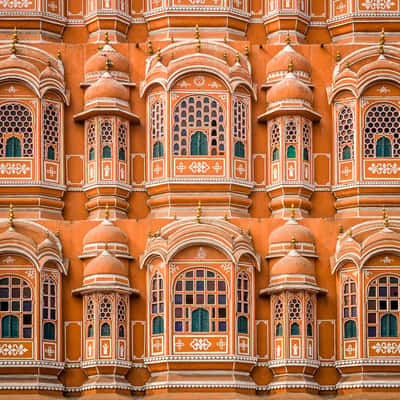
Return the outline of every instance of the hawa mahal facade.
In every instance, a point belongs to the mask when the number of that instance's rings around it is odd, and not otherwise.
[[[400,385],[400,0],[96,0],[0,0],[0,397],[39,399],[68,397],[110,399],[134,398],[159,400],[208,399],[350,399],[399,398]]]

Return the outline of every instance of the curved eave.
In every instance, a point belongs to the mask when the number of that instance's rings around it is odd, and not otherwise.
[[[90,108],[80,113],[74,115],[73,117],[76,122],[81,122],[86,120],[94,116],[101,115],[110,115],[110,114],[119,116],[128,120],[135,124],[140,124],[140,118],[135,114],[116,107],[103,107],[105,108],[97,107],[93,107],[95,108]]]
[[[322,295],[326,295],[329,291],[318,286],[305,283],[284,283],[271,286],[264,289],[261,289],[259,293],[260,296],[267,296],[284,291],[301,291],[305,290],[306,291],[311,292]]]
[[[310,108],[309,109],[302,107],[290,106],[280,105],[272,110],[267,111],[259,116],[257,117],[258,122],[266,122],[271,119],[273,119],[279,116],[286,115],[299,115],[307,118],[312,121],[319,121],[322,116],[318,113]]]
[[[126,294],[139,296],[141,292],[137,289],[131,288],[126,286],[118,285],[114,283],[111,285],[89,285],[78,288],[72,290],[72,295],[83,295],[96,292],[108,292],[106,293],[114,292]]]

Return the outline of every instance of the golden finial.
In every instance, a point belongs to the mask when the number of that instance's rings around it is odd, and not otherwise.
[[[110,71],[112,66],[113,66],[113,64],[111,60],[107,57],[106,58],[106,71]]]
[[[9,208],[9,226],[12,227],[14,226],[14,211],[12,203],[10,203]]]
[[[237,64],[238,62],[240,65],[240,56],[239,52],[236,52],[235,60]]]
[[[384,28],[382,28],[381,34],[379,42],[379,54],[382,55],[384,54],[385,36]]]
[[[224,38],[224,42],[226,45],[227,41],[227,37],[225,34]]]
[[[199,38],[198,41],[196,45],[197,52],[200,52],[201,46],[201,42]]]
[[[157,53],[157,60],[160,61],[161,61],[161,50],[162,49],[158,48]]]
[[[350,228],[348,232],[349,239],[350,238],[354,237],[353,236],[352,228]]]
[[[294,66],[293,61],[292,59],[289,63],[288,68],[288,72],[291,73],[293,72]]]
[[[339,234],[343,234],[344,230],[342,223],[341,225],[340,223],[339,228]]]
[[[108,32],[105,32],[104,40],[105,44],[109,44],[109,36]]]
[[[202,213],[202,209],[201,202],[199,199],[198,203],[197,212],[196,218],[197,222],[198,223],[202,222],[200,221]]]
[[[227,63],[227,53],[228,52],[224,51],[223,56],[224,61]]]
[[[225,221],[228,221],[228,217],[227,213],[225,213],[224,218]]]
[[[13,42],[14,44],[18,43],[18,38],[17,29],[18,28],[14,27],[13,34]]]
[[[49,59],[47,62],[48,67],[50,67],[51,69],[52,65],[50,60]]]
[[[246,57],[249,57],[249,48],[246,44],[245,48],[244,53]]]
[[[107,203],[105,207],[105,219],[108,220],[109,218],[110,213],[109,210],[109,204]]]
[[[388,227],[389,225],[389,220],[387,212],[385,208],[383,208],[382,212],[382,216],[384,223],[384,227]]]
[[[150,238],[154,237],[153,236],[150,228],[149,230],[148,237]]]
[[[57,57],[60,61],[62,57],[62,55],[60,49],[58,49],[57,52]]]
[[[152,45],[152,41],[150,39],[148,42],[148,55],[152,55],[154,54],[154,50]]]
[[[340,62],[341,60],[341,55],[340,51],[337,51],[336,56],[336,62]]]
[[[295,250],[297,246],[297,242],[294,236],[292,236],[291,242],[291,246],[293,250],[294,249]]]
[[[60,238],[60,229],[58,225],[56,232],[55,231],[55,236],[58,238]]]
[[[199,26],[200,25],[196,24],[195,29],[195,39],[199,40],[200,39],[200,35]]]
[[[291,203],[291,207],[290,216],[293,220],[295,217],[295,208],[294,203]]]
[[[17,44],[13,43],[11,48],[11,52],[14,56],[17,52],[16,45]]]
[[[291,41],[289,32],[288,31],[285,41],[287,45],[290,45],[291,43]]]

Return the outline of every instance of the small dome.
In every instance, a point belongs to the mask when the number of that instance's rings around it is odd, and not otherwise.
[[[41,251],[45,249],[49,249],[53,250],[58,251],[58,248],[56,244],[52,240],[47,237],[40,243],[38,247],[39,251]]]
[[[84,238],[83,242],[84,246],[92,244],[101,243],[118,243],[128,245],[128,239],[124,232],[110,221],[108,219],[104,219],[102,222],[88,232]]]
[[[41,80],[48,79],[53,79],[60,80],[60,76],[52,67],[48,66],[41,72],[40,77]]]
[[[304,257],[303,257],[293,248],[287,255],[277,261],[273,266],[271,270],[271,277],[275,276],[286,275],[304,275],[315,276],[315,267],[313,263]]]
[[[295,75],[291,72],[289,72],[282,81],[277,83],[268,91],[267,96],[267,103],[273,103],[289,99],[295,100],[299,100],[304,101],[311,104],[313,99],[313,95],[311,89],[295,77]]]
[[[382,70],[382,69],[400,72],[400,67],[397,63],[387,59],[384,55],[381,55],[377,60],[369,63],[363,66],[359,69],[358,74],[360,77],[365,74],[371,72],[377,73],[375,72],[378,70]]]
[[[128,275],[128,270],[126,266],[119,260],[106,250],[104,250],[101,254],[89,262],[86,266],[84,270],[84,277],[86,277],[98,274],[106,274],[121,275],[127,277]]]
[[[315,238],[313,234],[310,229],[298,223],[295,219],[291,218],[288,222],[274,230],[270,236],[270,245],[281,243],[291,243],[294,237],[297,243],[306,243],[315,244]]]
[[[123,100],[127,102],[129,99],[129,90],[120,83],[113,78],[109,72],[105,72],[99,80],[94,83],[86,90],[84,98],[85,102],[97,99],[106,98],[114,98]]]
[[[12,242],[12,241],[24,243],[36,249],[36,245],[35,241],[31,238],[15,230],[14,227],[9,227],[9,228],[0,234],[0,242],[3,241]]]
[[[290,45],[287,45],[271,59],[267,65],[267,76],[273,74],[285,72],[287,70],[287,66],[291,63],[293,63],[293,71],[300,71],[308,75],[311,75],[311,66],[307,59],[302,55],[294,50]]]
[[[22,69],[31,73],[35,75],[35,76],[39,76],[39,70],[36,66],[31,63],[26,61],[19,57],[14,54],[9,57],[0,61],[0,70],[11,69]]]
[[[129,63],[128,59],[115,50],[111,45],[105,43],[104,47],[95,54],[86,62],[85,69],[86,74],[90,74],[98,72],[105,71],[106,67],[105,61],[107,57],[112,63],[112,70],[115,71],[124,73],[129,74]]]
[[[394,231],[388,227],[384,227],[384,228],[367,237],[362,243],[362,248],[366,248],[370,246],[370,245],[374,245],[380,242],[400,242],[400,234],[396,231]]]

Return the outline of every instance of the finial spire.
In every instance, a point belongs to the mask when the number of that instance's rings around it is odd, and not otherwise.
[[[202,210],[201,201],[199,200],[198,202],[197,213],[196,217],[197,223],[200,223],[201,221]]]
[[[200,53],[201,47],[201,43],[200,38],[199,38],[196,45],[197,52]]]
[[[292,58],[291,61],[289,63],[288,68],[288,72],[291,73],[293,72],[294,66]]]
[[[10,203],[9,208],[9,226],[12,228],[14,225],[14,211],[12,203]]]
[[[17,29],[15,25],[13,32],[13,42],[14,44],[18,43],[18,38]]]
[[[336,62],[340,62],[341,60],[341,54],[339,50],[338,50],[336,54]]]
[[[295,207],[293,202],[291,205],[290,218],[294,219],[295,217]]]
[[[236,63],[239,63],[240,65],[240,56],[239,52],[236,52],[236,56],[235,57]]]
[[[109,36],[108,32],[105,32],[104,40],[105,44],[109,44]]]
[[[291,44],[291,41],[289,32],[288,32],[286,37],[285,40],[286,44],[289,45]]]
[[[200,25],[196,24],[195,29],[195,39],[199,40],[200,39],[200,35],[199,26]]]
[[[379,42],[379,53],[380,55],[384,55],[385,36],[385,32],[383,27],[381,33],[381,34]]]
[[[57,57],[60,61],[62,57],[61,51],[59,48],[57,51]]]
[[[154,54],[154,50],[152,45],[152,41],[150,39],[148,42],[148,47],[147,52],[148,50],[148,55],[152,55]]]
[[[344,230],[343,226],[341,223],[339,226],[339,233],[340,235],[343,234]]]
[[[108,202],[105,207],[105,219],[108,220],[110,215],[109,206]]]
[[[297,242],[294,236],[292,236],[291,242],[291,246],[294,251],[297,247]]]
[[[245,48],[244,53],[246,57],[249,57],[249,48],[246,44]]]
[[[160,61],[161,61],[161,50],[162,49],[158,48],[157,53],[157,60]]]
[[[107,57],[106,58],[106,71],[110,71],[113,65],[112,61]]]
[[[382,213],[382,217],[384,222],[384,226],[386,229],[389,225],[389,220],[387,212],[385,208],[383,208]]]
[[[11,53],[14,55],[16,55],[17,51],[15,42],[14,44],[13,42],[11,49]]]

